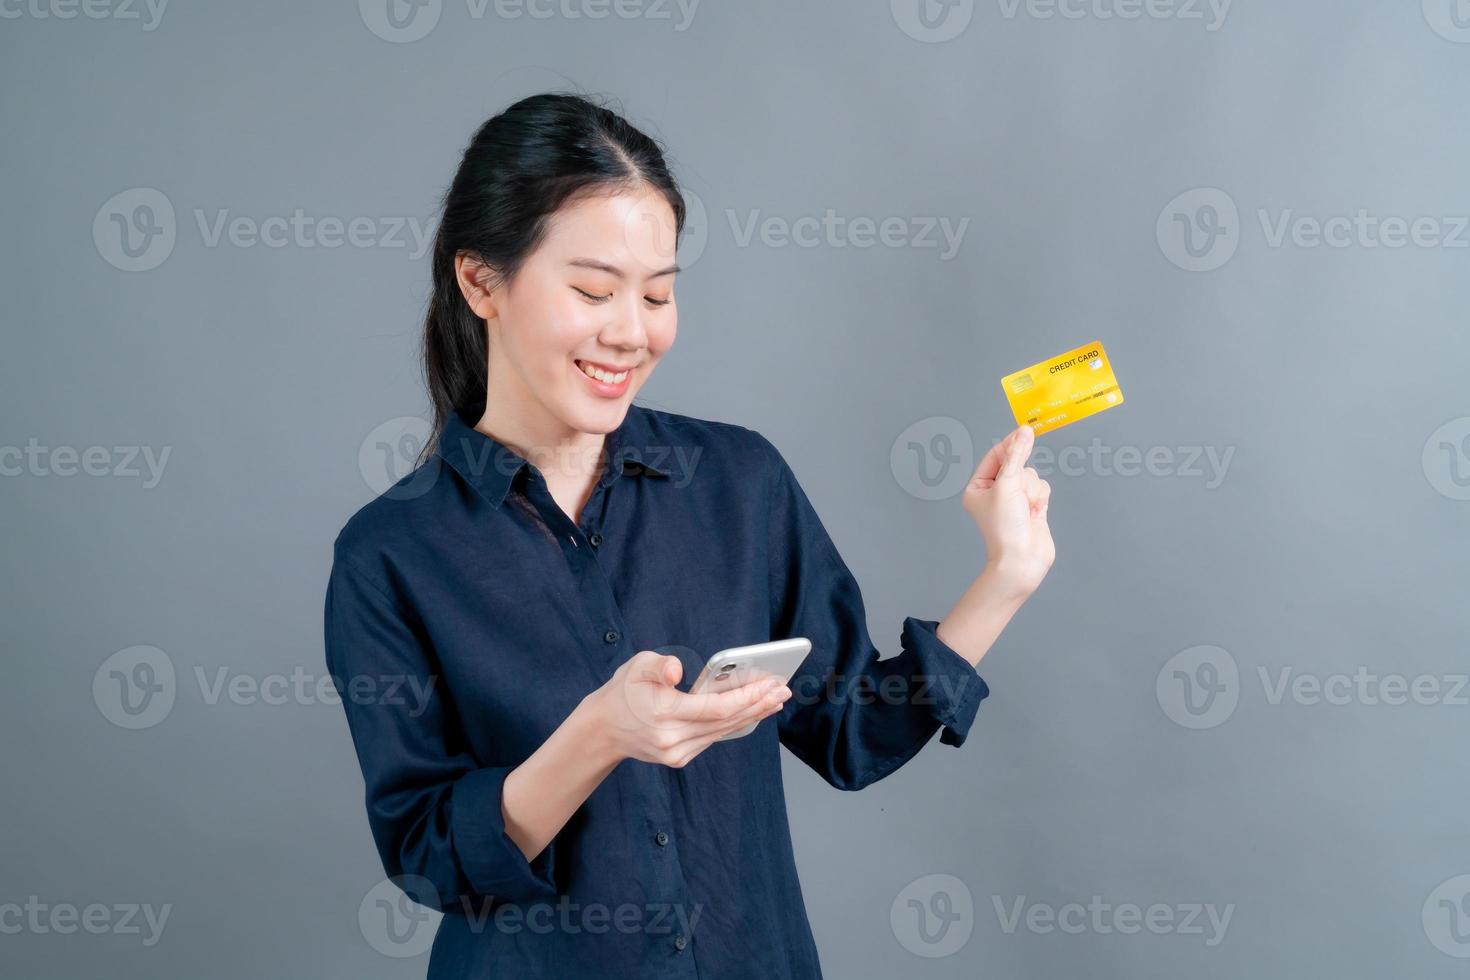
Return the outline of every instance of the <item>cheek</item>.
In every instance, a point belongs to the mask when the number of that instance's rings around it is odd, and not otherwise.
[[[599,334],[604,324],[596,309],[584,303],[573,302],[557,306],[549,310],[541,332],[540,345],[545,352],[559,360],[565,360],[577,350],[584,347],[589,339]]]
[[[677,332],[677,311],[671,311],[669,316],[663,318],[656,324],[648,328],[648,344],[652,353],[660,356],[673,346]]]

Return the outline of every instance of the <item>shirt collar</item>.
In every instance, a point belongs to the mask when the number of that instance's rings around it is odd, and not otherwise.
[[[500,508],[519,471],[534,464],[513,449],[467,424],[457,413],[451,412],[439,437],[436,453],[496,508]],[[637,475],[647,472],[663,478],[670,474],[669,467],[651,461],[666,458],[666,452],[653,452],[674,448],[660,444],[654,446],[644,408],[631,403],[623,420],[616,429],[607,434],[604,450],[607,458],[616,464],[605,467],[598,480],[601,485],[608,486],[626,472]]]

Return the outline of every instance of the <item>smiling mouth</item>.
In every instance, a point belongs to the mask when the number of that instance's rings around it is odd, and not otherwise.
[[[606,384],[618,384],[626,380],[633,367],[618,368],[610,365],[602,365],[577,359],[574,362],[581,371],[589,377]]]

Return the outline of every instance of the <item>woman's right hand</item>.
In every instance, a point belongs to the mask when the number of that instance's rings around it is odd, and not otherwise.
[[[720,693],[686,693],[675,688],[684,673],[681,658],[644,649],[625,662],[605,684],[586,698],[618,759],[630,758],[680,768],[720,737],[778,712],[791,692],[777,677],[766,675]]]

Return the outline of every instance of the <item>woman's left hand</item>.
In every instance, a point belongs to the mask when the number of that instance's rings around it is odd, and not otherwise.
[[[977,523],[986,545],[988,563],[1014,589],[1027,595],[1039,585],[1055,560],[1055,549],[1047,519],[1051,486],[1033,468],[1025,465],[1034,444],[1034,432],[1023,424],[990,449],[981,461],[963,493],[963,505]]]

